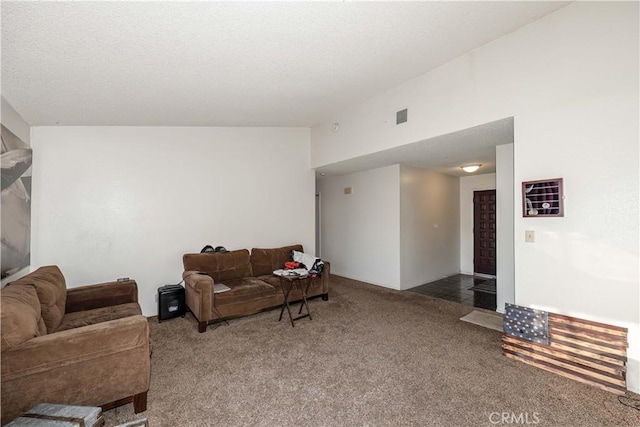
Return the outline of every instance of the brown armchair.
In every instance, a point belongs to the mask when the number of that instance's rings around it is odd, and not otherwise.
[[[6,286],[1,292],[1,362],[2,426],[39,402],[71,404],[109,408],[133,401],[135,413],[146,411],[146,397],[149,386],[150,366],[149,326],[137,302],[137,284],[132,280],[66,289],[65,279],[57,266],[47,266],[40,269]]]

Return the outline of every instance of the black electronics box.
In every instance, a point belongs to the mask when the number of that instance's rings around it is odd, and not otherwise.
[[[180,285],[166,285],[158,288],[158,322],[180,316],[184,316],[186,312],[185,297],[185,289]]]

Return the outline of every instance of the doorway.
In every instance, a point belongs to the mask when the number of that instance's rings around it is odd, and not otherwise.
[[[321,204],[320,193],[316,193],[315,198],[315,218],[316,222],[315,227],[315,257],[321,257]]]
[[[473,227],[474,233],[474,273],[496,277],[496,190],[485,190],[483,191],[474,191],[474,223]]]

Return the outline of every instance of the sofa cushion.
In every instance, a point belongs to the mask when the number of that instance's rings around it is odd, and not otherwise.
[[[257,279],[261,280],[267,283],[277,289],[277,292],[281,292],[281,278],[272,273],[270,274],[257,277]]]
[[[206,272],[213,277],[215,282],[223,282],[248,277],[253,275],[250,261],[249,251],[245,249],[221,253],[209,253],[187,254],[183,255],[183,263],[185,271],[201,271]]]
[[[253,297],[262,297],[276,293],[276,289],[272,286],[259,279],[252,277],[247,277],[238,280],[226,281],[223,283],[232,289],[231,290],[214,294],[214,297],[217,303],[225,304],[232,303],[243,300],[249,300]]]
[[[65,315],[57,331],[62,331],[95,324],[113,320],[142,314],[138,303],[133,302],[112,306],[104,307],[88,310],[69,313]]]
[[[54,332],[60,324],[65,313],[66,297],[67,293],[65,279],[60,270],[57,266],[47,266],[39,268],[35,271],[12,283],[15,284],[27,284],[35,287],[41,305],[42,317],[46,326],[48,334]]]
[[[294,250],[303,252],[303,248],[302,245],[293,245],[279,248],[262,249],[260,248],[253,248],[251,252],[251,264],[254,276],[259,276],[271,274],[274,270],[279,269],[284,267],[284,263],[291,260],[291,251]]]
[[[0,317],[1,339],[1,351],[20,344],[28,340],[47,333],[46,327],[42,319],[41,314],[40,302],[35,287],[24,284],[15,284],[15,282],[0,290]]]

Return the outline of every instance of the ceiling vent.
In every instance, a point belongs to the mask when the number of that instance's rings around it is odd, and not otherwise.
[[[396,124],[399,124],[407,122],[407,116],[408,110],[406,109],[405,109],[398,111],[396,114]]]

